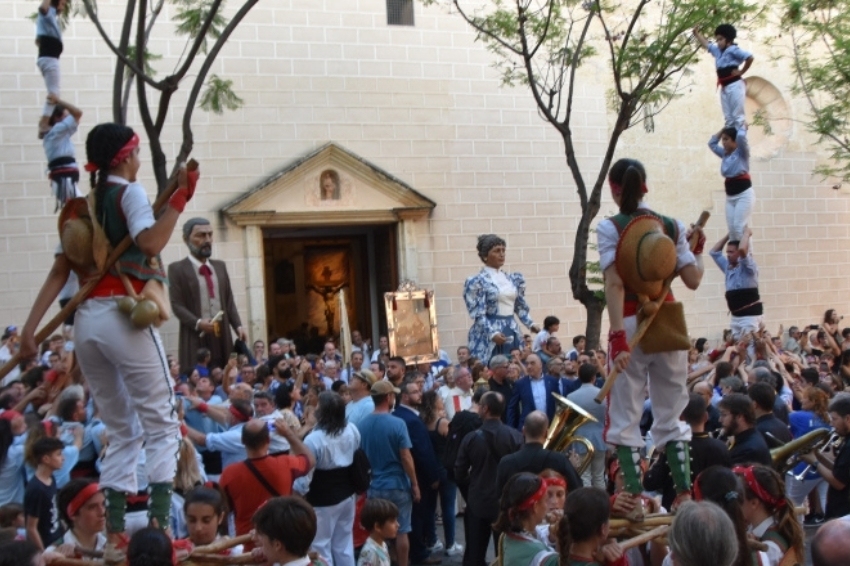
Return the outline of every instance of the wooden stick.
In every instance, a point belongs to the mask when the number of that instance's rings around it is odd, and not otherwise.
[[[227,565],[237,564],[242,565],[257,565],[264,564],[264,562],[257,562],[252,553],[245,553],[233,556],[213,555],[205,555],[195,556],[194,554],[181,564],[185,566]]]
[[[630,350],[634,350],[637,346],[651,325],[660,310],[661,305],[664,301],[669,292],[673,280],[676,276],[675,272],[672,276],[665,280],[663,290],[660,296],[653,302],[657,305],[653,313],[641,321],[636,330],[629,344]],[[615,365],[605,381],[598,395],[596,396],[595,401],[600,404],[605,400],[620,372]],[[695,225],[700,228],[704,227],[710,215],[709,211],[703,211]],[[698,236],[695,232],[689,242],[692,251],[698,243]],[[612,364],[615,360],[609,360]]]
[[[77,306],[85,300],[95,287],[133,242],[131,236],[127,235],[112,251],[108,256],[103,270],[89,279],[59,312],[40,330],[35,334],[35,344],[39,344],[49,337],[60,324],[75,310]],[[177,177],[175,177],[157,198],[153,206],[154,213],[158,214],[167,205],[168,201],[178,187]],[[20,361],[18,352],[0,368],[0,379],[16,366]],[[198,162],[192,159],[187,164],[187,171],[195,171],[198,167]]]
[[[624,551],[628,549],[642,545],[658,537],[666,535],[671,526],[668,525],[661,525],[649,531],[619,543],[619,545]]]
[[[51,566],[92,566],[103,565],[103,561],[95,561],[78,559],[68,558],[58,558],[60,559],[51,560],[50,562]]]
[[[642,522],[632,522],[627,519],[615,518],[610,519],[609,526],[612,530],[617,529],[627,529],[631,528],[638,529],[649,527],[654,527],[673,524],[672,523],[674,515],[670,514],[660,514],[652,516],[647,516]]]

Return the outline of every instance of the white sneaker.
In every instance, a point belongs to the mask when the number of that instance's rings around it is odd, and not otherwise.
[[[444,544],[438,539],[435,544],[427,549],[430,553],[433,553],[441,551],[444,549]]]
[[[457,556],[462,555],[464,550],[464,546],[456,542],[449,548],[444,551],[447,556]]]

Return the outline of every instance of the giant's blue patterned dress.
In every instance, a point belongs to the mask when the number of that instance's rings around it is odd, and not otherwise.
[[[469,331],[468,344],[470,354],[486,364],[492,356],[499,354],[509,355],[511,350],[521,346],[520,342],[522,337],[515,315],[529,328],[534,324],[529,315],[529,308],[525,298],[525,280],[521,273],[506,274],[499,270],[485,266],[479,273],[467,279],[464,286],[464,299],[473,324]],[[492,341],[492,337],[501,331],[509,340],[499,347]]]

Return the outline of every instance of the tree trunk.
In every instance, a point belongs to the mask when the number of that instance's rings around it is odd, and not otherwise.
[[[602,317],[605,306],[595,295],[592,295],[593,299],[587,303],[583,303],[586,309],[587,314],[587,318],[585,334],[586,337],[587,349],[595,349],[599,348],[602,322]]]

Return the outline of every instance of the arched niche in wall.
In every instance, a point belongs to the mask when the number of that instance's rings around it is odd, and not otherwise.
[[[782,94],[772,83],[762,77],[752,76],[746,79],[746,98],[745,105],[747,120],[749,124],[748,136],[751,148],[751,157],[759,159],[768,159],[776,156],[779,152],[788,142],[791,135],[792,125],[789,106]]]

